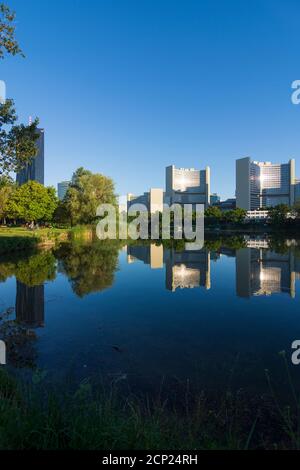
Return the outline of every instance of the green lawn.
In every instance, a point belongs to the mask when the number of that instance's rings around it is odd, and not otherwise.
[[[42,245],[55,245],[58,241],[63,240],[68,238],[68,230],[64,229],[51,228],[44,228],[36,230],[31,230],[20,227],[0,227],[0,254],[4,254],[19,251],[29,250]]]

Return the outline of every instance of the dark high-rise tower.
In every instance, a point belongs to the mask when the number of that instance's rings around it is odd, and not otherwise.
[[[38,151],[37,156],[33,159],[31,163],[29,164],[18,173],[16,179],[17,183],[20,185],[27,183],[29,180],[36,181],[41,184],[44,184],[44,129],[37,129],[39,136],[36,142],[36,147],[37,145]]]

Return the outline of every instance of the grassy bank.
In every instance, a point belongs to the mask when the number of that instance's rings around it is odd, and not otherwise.
[[[0,370],[0,449],[179,449],[249,449],[253,448],[268,449],[298,449],[300,442],[290,408],[286,415],[284,410],[278,410],[269,397],[247,398],[241,391],[235,394],[227,393],[222,399],[213,401],[206,399],[203,393],[192,399],[187,394],[179,407],[159,398],[152,402],[146,399],[142,400],[132,396],[123,399],[114,387],[105,391],[100,385],[94,389],[87,380],[72,392],[66,392],[66,387],[61,387],[59,392],[45,387],[18,384],[4,372]]]
[[[69,236],[69,230],[52,228],[43,228],[36,230],[31,230],[20,227],[14,228],[11,227],[7,228],[0,228],[0,254],[22,251],[26,250],[27,251],[44,246],[54,246],[59,242],[67,240]]]

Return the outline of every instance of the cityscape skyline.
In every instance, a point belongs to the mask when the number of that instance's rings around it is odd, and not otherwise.
[[[43,2],[12,0],[10,6],[18,12],[17,36],[26,51],[26,59],[9,58],[1,64],[2,77],[7,85],[7,95],[14,98],[20,119],[26,122],[30,113],[40,117],[41,126],[47,129],[45,183],[54,186],[61,180],[68,180],[74,169],[84,164],[88,169],[113,177],[118,194],[142,193],[145,187],[163,187],[164,176],[158,168],[170,165],[203,168],[208,161],[215,177],[210,191],[221,193],[222,199],[234,196],[234,161],[248,154],[258,161],[280,161],[300,156],[300,143],[297,139],[300,107],[291,103],[292,82],[299,77],[296,61],[298,25],[291,12],[294,1],[284,3],[275,0],[243,5],[236,1],[222,2],[189,2],[189,6],[168,1],[160,3],[134,1],[126,5],[118,0],[112,4],[98,2],[86,9],[82,0],[67,0],[61,4],[56,0]],[[90,37],[88,49],[82,41],[82,37]],[[63,13],[58,17],[57,8]]]

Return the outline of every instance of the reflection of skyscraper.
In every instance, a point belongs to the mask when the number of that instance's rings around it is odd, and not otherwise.
[[[293,298],[295,295],[295,269],[294,256],[292,252],[282,255],[271,251],[260,249],[244,248],[236,251],[236,283],[237,295],[241,297],[250,297],[254,295],[270,295],[276,293],[289,293]]]
[[[44,184],[44,129],[37,129],[39,136],[36,142],[36,147],[37,145],[38,152],[35,158],[33,158],[31,162],[17,174],[16,180],[19,185],[24,184],[30,180],[36,181],[41,184]]]
[[[127,259],[128,263],[132,263],[137,259],[143,261],[145,264],[149,264],[152,269],[162,268],[165,262],[166,268],[166,289],[174,291],[178,288],[190,288],[203,286],[207,289],[211,287],[210,280],[210,253],[206,250],[185,251],[179,252],[170,249],[164,250],[163,245],[148,244],[150,245],[128,245],[127,252]]]
[[[158,269],[163,268],[163,245],[149,244],[151,245],[130,246],[130,244],[127,248],[127,261],[129,264],[134,262],[135,259],[138,259],[142,261],[146,264],[150,264],[151,269]]]
[[[31,327],[40,327],[44,326],[44,285],[30,287],[24,284],[17,280],[16,308],[16,320],[20,323],[26,326]]]
[[[174,292],[178,288],[192,288],[202,286],[209,290],[211,286],[210,277],[210,255],[209,251],[205,250],[190,251],[176,252],[172,250],[166,258],[166,288]]]

